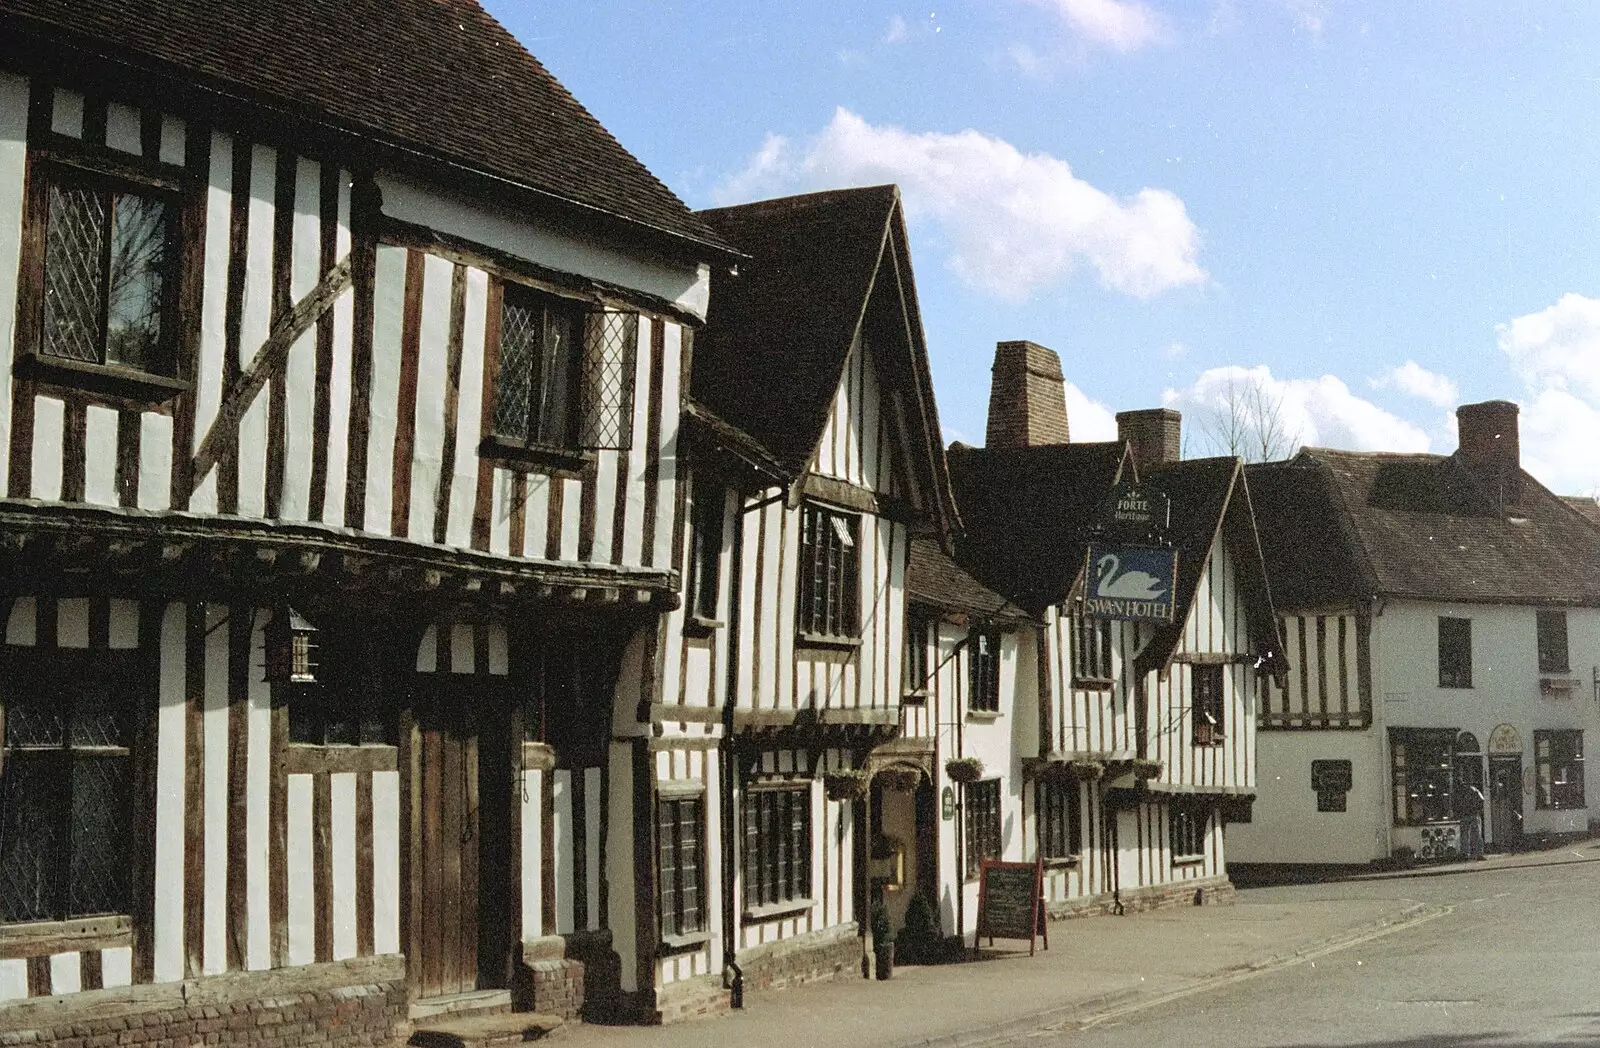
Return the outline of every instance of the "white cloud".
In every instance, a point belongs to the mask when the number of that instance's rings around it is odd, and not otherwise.
[[[1031,0],[1037,4],[1051,8],[1069,25],[1076,35],[1088,43],[1124,53],[1128,53],[1165,38],[1167,32],[1165,20],[1154,10],[1137,0]]]
[[[887,44],[897,44],[906,41],[909,36],[909,26],[905,19],[898,13],[891,17],[888,29],[883,42]]]
[[[1430,442],[1427,434],[1417,426],[1358,396],[1337,376],[1279,379],[1264,365],[1250,367],[1231,365],[1206,370],[1187,390],[1168,389],[1163,395],[1164,405],[1183,410],[1191,455],[1225,453],[1216,433],[1218,420],[1227,414],[1230,398],[1240,403],[1247,416],[1252,410],[1251,391],[1260,389],[1262,404],[1277,405],[1284,434],[1294,445],[1334,447],[1366,451],[1427,451]]]
[[[899,183],[911,218],[935,222],[947,236],[950,267],[967,283],[1004,299],[1018,301],[1064,278],[1084,263],[1093,268],[1103,286],[1142,298],[1207,279],[1197,260],[1200,236],[1181,199],[1169,191],[1147,188],[1120,199],[1075,176],[1068,162],[1044,153],[1025,154],[1002,139],[972,129],[956,133],[907,131],[891,126],[875,126],[842,107],[823,130],[799,145],[771,134],[742,170],[723,181],[714,194],[720,203],[730,203],[827,187]]]
[[[1405,394],[1423,399],[1438,407],[1445,408],[1453,406],[1458,401],[1459,391],[1457,384],[1446,376],[1425,369],[1413,361],[1409,360],[1404,364],[1368,381],[1375,388],[1394,388]]]
[[[1556,491],[1568,493],[1590,492],[1600,485],[1600,463],[1593,450],[1600,445],[1600,300],[1569,292],[1547,309],[1522,316],[1497,327],[1498,344],[1525,387],[1520,423],[1524,467]]]
[[[1114,411],[1102,402],[1093,399],[1068,380],[1064,385],[1067,411],[1069,434],[1073,442],[1099,442],[1117,439],[1117,428]]]

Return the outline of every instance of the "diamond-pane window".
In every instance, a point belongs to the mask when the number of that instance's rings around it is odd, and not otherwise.
[[[517,445],[564,449],[627,449],[631,444],[638,323],[637,314],[606,310],[583,314],[574,305],[508,281],[504,286],[493,418],[494,436]]]
[[[6,724],[0,779],[0,923],[68,918],[127,912],[129,906],[128,828],[132,818],[129,754],[131,696],[125,666],[112,665],[85,652],[56,652],[12,658],[0,670],[0,702]]]
[[[112,364],[151,373],[172,374],[167,325],[171,263],[174,257],[175,211],[165,197],[63,176],[48,186],[45,242],[43,326],[40,350],[46,356],[89,364]]]

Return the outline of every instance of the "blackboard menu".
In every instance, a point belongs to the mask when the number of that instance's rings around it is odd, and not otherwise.
[[[978,945],[978,939],[988,937],[992,943],[995,937],[1030,940],[1030,955],[1034,952],[1036,936],[1043,932],[1045,949],[1048,949],[1048,933],[1042,898],[1042,866],[1038,863],[1004,862],[986,859],[981,866],[978,921],[974,947]]]

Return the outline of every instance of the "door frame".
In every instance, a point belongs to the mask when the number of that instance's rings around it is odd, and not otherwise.
[[[1524,816],[1522,754],[1490,754],[1488,758],[1488,806],[1489,840],[1499,851],[1514,846],[1522,835],[1522,820]],[[1502,834],[1497,815],[1499,808],[1498,801],[1508,793],[1513,802],[1509,809],[1516,813],[1515,827],[1508,824],[1509,833]],[[1506,770],[1511,788],[1507,791],[1499,788],[1500,777],[1496,773],[1501,770]]]

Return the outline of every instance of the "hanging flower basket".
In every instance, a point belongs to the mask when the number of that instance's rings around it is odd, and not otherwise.
[[[975,757],[960,757],[950,759],[945,766],[945,770],[948,776],[952,781],[965,784],[978,781],[983,776],[984,768],[982,761]]]
[[[865,770],[851,769],[824,774],[824,791],[829,800],[838,801],[851,801],[859,799],[866,795],[869,782],[869,777]]]
[[[878,772],[877,778],[883,789],[895,792],[909,792],[916,789],[921,774],[914,769],[899,767],[891,767]]]
[[[1132,763],[1132,772],[1136,780],[1146,781],[1158,778],[1162,774],[1163,766],[1161,761],[1147,758],[1136,758]]]
[[[1086,759],[1078,759],[1068,762],[1065,766],[1079,781],[1097,781],[1105,775],[1105,765],[1098,760]]]

